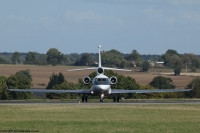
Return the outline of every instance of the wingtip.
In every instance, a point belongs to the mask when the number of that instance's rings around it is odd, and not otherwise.
[[[196,80],[195,80],[191,89],[189,90],[193,90],[194,86],[195,86]]]
[[[6,85],[7,90],[11,90],[8,88],[6,81],[5,83],[5,87]]]
[[[190,91],[193,90],[196,82],[196,79],[195,79],[191,89],[189,89]]]

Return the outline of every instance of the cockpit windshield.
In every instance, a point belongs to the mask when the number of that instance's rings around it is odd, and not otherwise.
[[[94,80],[94,84],[97,85],[109,85],[110,83],[110,82],[109,78],[95,78]]]

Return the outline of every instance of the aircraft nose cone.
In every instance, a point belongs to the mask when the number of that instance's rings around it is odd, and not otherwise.
[[[107,90],[109,87],[109,85],[99,85],[95,87],[99,88],[97,89],[103,90]]]

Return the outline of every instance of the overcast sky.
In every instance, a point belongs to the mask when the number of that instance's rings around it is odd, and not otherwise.
[[[108,50],[115,49],[123,53],[130,53],[135,49],[141,54],[163,54],[169,49],[177,50],[179,54],[188,53],[200,54],[200,0],[0,0],[0,52],[30,52],[46,53],[51,48],[56,48],[64,54],[77,53],[98,53],[97,45],[102,45],[102,50]]]

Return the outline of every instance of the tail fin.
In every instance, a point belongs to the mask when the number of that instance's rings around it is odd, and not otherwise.
[[[99,52],[99,63],[98,67],[101,67],[101,54],[100,51],[101,53],[100,47],[101,49],[101,45],[98,46]]]
[[[132,70],[123,69],[119,69],[106,67],[102,67],[101,62],[101,49],[100,51],[101,45],[98,46],[99,52],[99,62],[98,67],[84,68],[77,69],[67,70],[70,71],[74,71],[89,70],[96,70],[98,74],[104,73],[104,69],[110,70],[125,71],[130,71]]]
[[[67,70],[70,71],[75,71],[88,70],[96,70],[101,67],[101,49],[100,51],[101,45],[98,46],[99,52],[99,60],[98,67],[84,68],[77,69]]]

